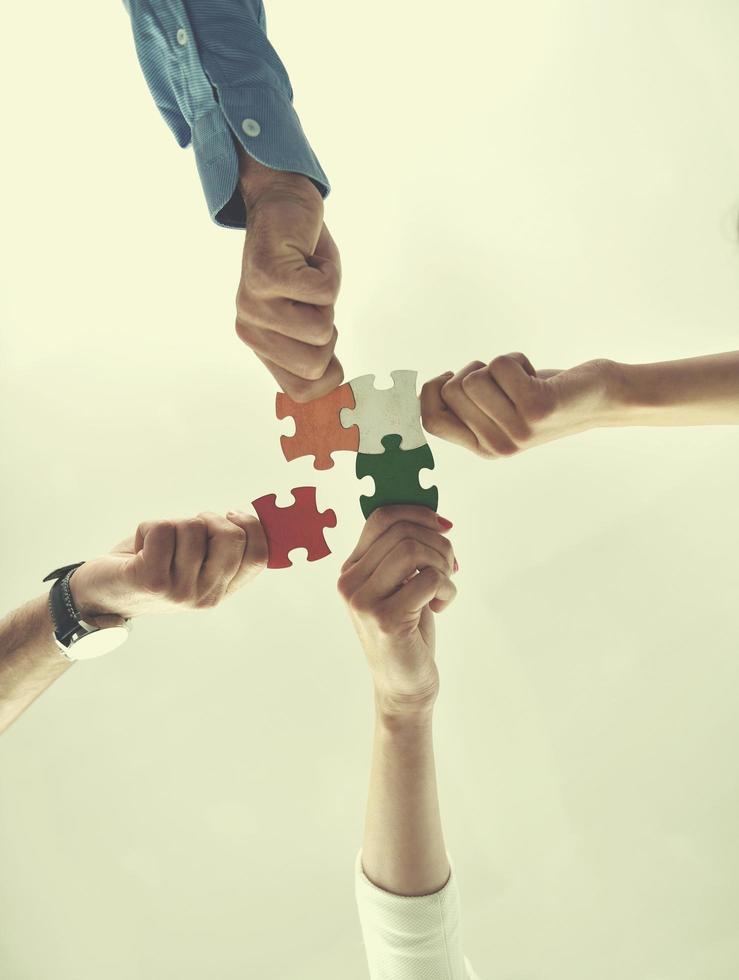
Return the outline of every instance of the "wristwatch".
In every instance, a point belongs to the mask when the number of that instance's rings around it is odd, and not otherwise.
[[[55,580],[49,592],[49,606],[54,626],[54,640],[62,655],[69,661],[92,659],[109,652],[121,645],[127,638],[130,630],[129,621],[124,619],[124,624],[102,628],[96,627],[84,621],[75,607],[69,586],[69,581],[72,575],[84,562],[80,562],[56,569],[47,575],[42,581]]]

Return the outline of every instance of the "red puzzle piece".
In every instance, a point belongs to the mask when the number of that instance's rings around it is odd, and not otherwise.
[[[357,425],[342,427],[340,420],[341,408],[355,408],[354,393],[347,382],[327,395],[306,403],[297,403],[281,391],[276,397],[276,414],[278,419],[294,416],[296,430],[293,436],[281,435],[282,452],[288,461],[307,455],[315,455],[314,468],[321,470],[331,468],[334,464],[331,453],[337,450],[347,450],[357,452],[359,447],[359,430]]]
[[[252,502],[266,535],[269,552],[267,568],[281,568],[293,566],[287,555],[294,548],[306,547],[308,561],[314,561],[325,557],[331,553],[325,541],[324,528],[336,527],[337,519],[334,511],[330,509],[323,512],[317,511],[315,487],[301,487],[291,490],[295,503],[287,507],[276,507],[276,494],[265,495]]]

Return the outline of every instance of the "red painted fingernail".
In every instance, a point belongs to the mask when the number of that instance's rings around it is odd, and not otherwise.
[[[437,519],[440,526],[446,530],[453,528],[453,523],[447,519],[437,514]]]

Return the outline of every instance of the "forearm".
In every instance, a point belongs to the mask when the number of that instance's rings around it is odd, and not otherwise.
[[[0,732],[4,731],[35,699],[73,664],[62,656],[53,639],[53,625],[48,603],[48,595],[42,595],[7,615],[0,623]]]
[[[651,364],[630,365],[618,363],[612,364],[612,406],[602,423],[611,426],[644,425],[684,425],[739,424],[739,351]]]
[[[444,844],[436,780],[431,713],[409,721],[388,719],[378,707],[376,715],[372,761],[362,854],[362,865],[366,876],[377,886],[392,893],[409,896],[430,894],[443,888],[451,874]]]

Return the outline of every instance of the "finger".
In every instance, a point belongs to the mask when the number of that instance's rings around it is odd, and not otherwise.
[[[346,596],[353,594],[365,583],[389,554],[397,547],[404,547],[410,551],[414,543],[420,543],[437,551],[447,573],[452,574],[455,569],[455,556],[451,542],[438,531],[405,521],[400,521],[392,526],[375,540],[367,552],[356,562],[343,572],[339,583],[339,591]]]
[[[360,559],[368,550],[375,541],[391,527],[398,522],[407,522],[439,532],[446,533],[453,525],[447,520],[426,507],[407,505],[387,505],[373,511],[365,523],[357,544],[342,566],[342,571]]]
[[[501,429],[513,443],[527,439],[530,434],[530,428],[518,413],[514,404],[501,388],[486,366],[466,375],[462,381],[462,387],[464,392],[481,412]]]
[[[269,359],[279,367],[308,381],[314,381],[323,377],[333,356],[338,335],[336,328],[332,325],[331,341],[321,346],[315,346],[285,337],[271,331],[265,331],[237,319],[236,324],[236,331],[241,340],[259,356]]]
[[[207,554],[207,532],[205,523],[198,517],[177,522],[174,560],[173,565],[173,585],[179,599],[192,598],[196,593],[196,588],[199,575]]]
[[[477,452],[485,456],[509,455],[518,451],[516,446],[494,420],[490,419],[481,411],[464,391],[463,380],[468,374],[486,366],[480,362],[471,362],[443,385],[441,391],[441,398],[445,403],[464,423],[474,434],[477,444]]]
[[[207,597],[217,601],[225,595],[231,582],[241,565],[246,546],[246,534],[241,528],[221,515],[210,512],[203,512],[197,516],[205,523],[207,536],[206,556],[198,577],[198,588],[201,598]]]
[[[176,543],[176,530],[173,522],[163,520],[139,524],[136,536],[136,542],[142,541],[135,556],[137,578],[145,588],[151,591],[162,592],[168,589],[172,580],[172,569]]]
[[[342,275],[342,268],[339,250],[329,230],[324,221],[312,258],[326,259],[332,262],[338,273],[338,286],[340,286]]]
[[[239,568],[229,584],[228,590],[229,594],[243,587],[249,580],[257,575],[266,567],[268,558],[268,546],[266,537],[261,524],[257,518],[240,511],[230,511],[227,515],[227,519],[243,530],[246,537],[246,543]]]
[[[522,366],[526,374],[532,377],[537,377],[537,372],[526,355],[520,352],[514,352],[504,356],[512,359]]]
[[[441,398],[441,389],[446,382],[454,376],[451,371],[424,383],[420,397],[422,421],[424,427],[429,433],[473,451],[477,450],[477,441],[475,436],[471,431],[449,408]]]
[[[532,380],[537,378],[536,372],[524,354],[517,353],[497,357],[491,361],[487,368],[490,375],[513,404],[518,406],[520,402],[532,388]]]
[[[270,300],[263,300],[253,295],[245,286],[241,284],[237,298],[237,318],[244,324],[248,324],[261,330],[267,330],[309,345],[323,346],[331,342],[334,326],[334,305],[320,306],[298,302],[281,296]]]
[[[363,585],[357,590],[371,606],[397,592],[417,572],[430,568],[436,569],[442,577],[446,577],[450,571],[446,558],[435,549],[420,541],[412,540],[403,540],[395,545],[379,564]]]
[[[279,367],[268,359],[257,354],[273,376],[280,387],[294,400],[298,402],[305,402],[329,393],[341,384],[344,376],[343,369],[336,357],[332,357],[323,376],[319,379],[311,381],[297,376]]]
[[[453,582],[436,568],[429,567],[421,571],[392,596],[384,601],[383,606],[388,619],[401,621],[417,617],[427,605],[433,604],[435,612],[442,612],[456,597],[457,590]]]

